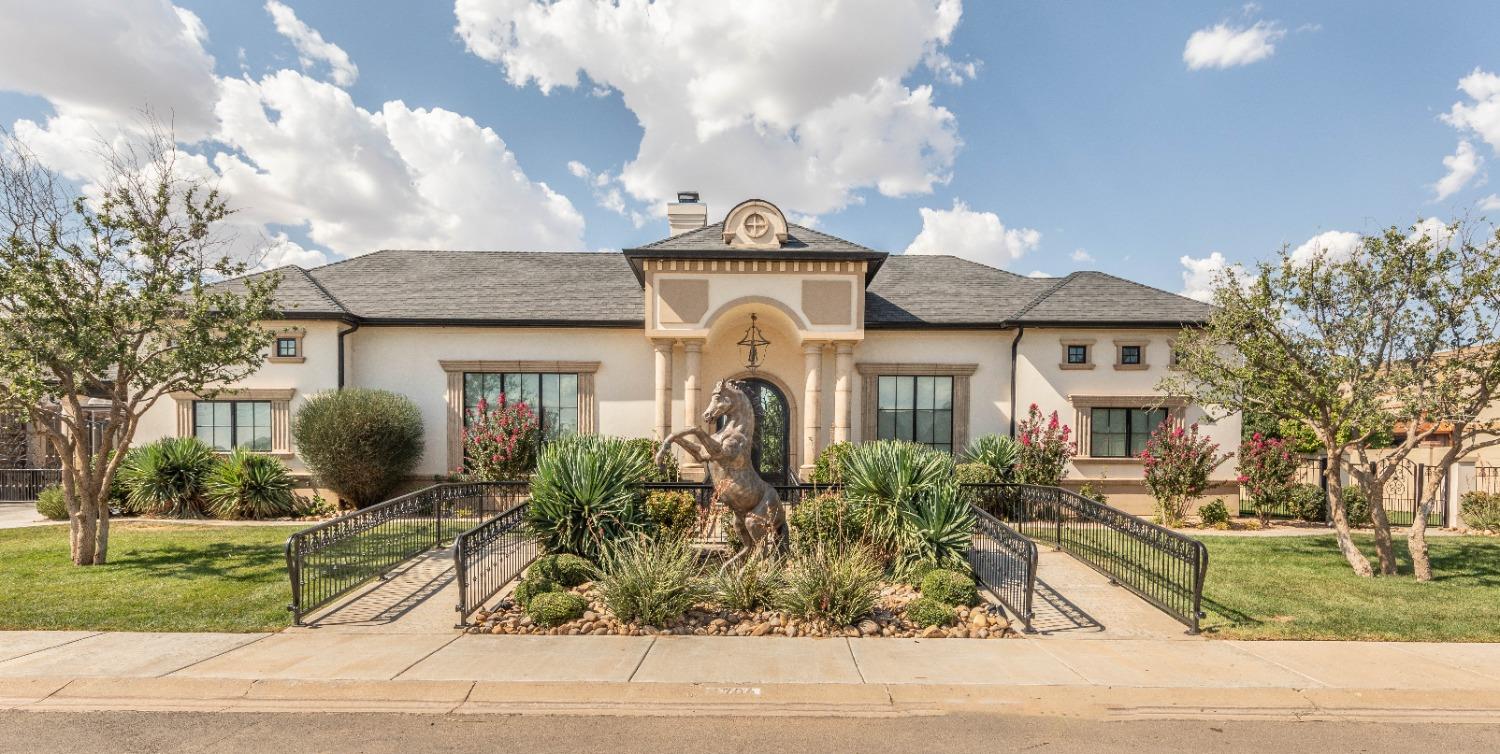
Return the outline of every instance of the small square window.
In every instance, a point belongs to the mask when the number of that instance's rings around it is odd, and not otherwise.
[[[1085,345],[1069,345],[1067,348],[1067,364],[1084,364],[1088,363],[1088,347]]]
[[[290,337],[280,337],[276,339],[276,355],[280,358],[294,358],[298,356],[298,339]]]
[[[1120,363],[1126,365],[1137,365],[1141,364],[1141,346],[1135,345],[1121,346]]]

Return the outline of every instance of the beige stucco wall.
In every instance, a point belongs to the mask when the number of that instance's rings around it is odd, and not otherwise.
[[[855,351],[855,363],[898,363],[975,364],[978,368],[970,378],[969,440],[984,434],[1009,434],[1009,347],[1012,331],[947,331],[875,330],[866,332],[866,340]],[[859,393],[860,383],[856,380],[853,404],[855,441],[874,439],[862,437],[860,421],[867,397]]]

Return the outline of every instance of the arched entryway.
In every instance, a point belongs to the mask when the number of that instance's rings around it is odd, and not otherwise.
[[[744,388],[754,408],[756,423],[752,461],[762,478],[773,484],[791,484],[793,479],[790,451],[791,412],[787,398],[780,388],[770,381],[757,377],[741,377],[738,381]]]

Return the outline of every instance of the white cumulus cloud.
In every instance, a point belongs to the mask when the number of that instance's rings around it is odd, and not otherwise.
[[[1235,26],[1228,22],[1197,30],[1189,38],[1183,52],[1183,59],[1191,71],[1209,68],[1228,68],[1251,64],[1267,58],[1274,54],[1276,44],[1287,32],[1276,22],[1258,21],[1247,27]]]
[[[1320,256],[1329,261],[1339,261],[1351,258],[1361,243],[1361,234],[1345,231],[1327,231],[1312,237],[1294,249],[1291,255],[1292,262],[1305,263]]]
[[[1492,149],[1500,150],[1500,76],[1477,68],[1473,72],[1461,79],[1458,86],[1472,101],[1455,103],[1447,114],[1442,116],[1445,121],[1460,131],[1472,132],[1488,143]]]
[[[1211,302],[1215,285],[1226,270],[1242,271],[1238,264],[1230,264],[1221,252],[1212,252],[1208,257],[1198,258],[1185,255],[1178,259],[1184,268],[1182,273],[1183,285],[1181,295],[1203,302]]]
[[[1465,187],[1479,171],[1483,159],[1476,151],[1470,141],[1463,139],[1459,144],[1454,154],[1443,158],[1442,162],[1448,172],[1433,185],[1437,200],[1443,200]]]
[[[973,211],[963,201],[955,200],[952,209],[921,208],[922,229],[905,250],[907,254],[940,254],[957,256],[998,268],[1004,268],[1038,246],[1041,238],[1040,231],[1028,228],[1007,228],[995,213]]]
[[[860,3],[789,2],[781,0],[615,2],[611,0],[456,0],[457,32],[472,53],[501,66],[512,86],[606,88],[617,91],[644,131],[636,155],[612,174],[629,198],[654,215],[663,213],[665,200],[684,187],[702,191],[705,201],[725,208],[749,196],[763,196],[796,213],[817,215],[840,210],[870,188],[890,197],[922,194],[947,181],[960,142],[953,114],[938,103],[931,86],[908,86],[904,79],[921,65],[934,69],[942,79],[963,79],[974,70],[940,57],[961,17],[961,0],[872,0]]]
[[[264,8],[271,15],[277,31],[291,42],[299,54],[299,61],[305,70],[314,67],[319,61],[328,65],[331,80],[337,85],[347,87],[357,81],[358,69],[344,50],[337,45],[326,41],[319,32],[299,19],[292,8],[276,0],[268,0]]]
[[[1478,206],[1481,211],[1491,211],[1500,210],[1500,194],[1492,194],[1479,201]]]
[[[1071,260],[1077,263],[1090,263],[1095,261],[1095,258],[1083,248],[1078,248],[1073,251],[1070,256]]]

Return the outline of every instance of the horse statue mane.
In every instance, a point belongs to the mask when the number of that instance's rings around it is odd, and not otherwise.
[[[788,532],[784,508],[774,488],[761,477],[752,460],[756,421],[753,404],[741,383],[722,379],[713,388],[702,416],[704,423],[710,426],[720,418],[726,417],[722,427],[711,434],[700,427],[691,427],[665,438],[656,455],[657,464],[663,463],[674,444],[681,447],[698,462],[706,464],[715,486],[715,500],[733,512],[735,528],[743,546],[725,563],[726,567],[776,543],[786,544]]]

